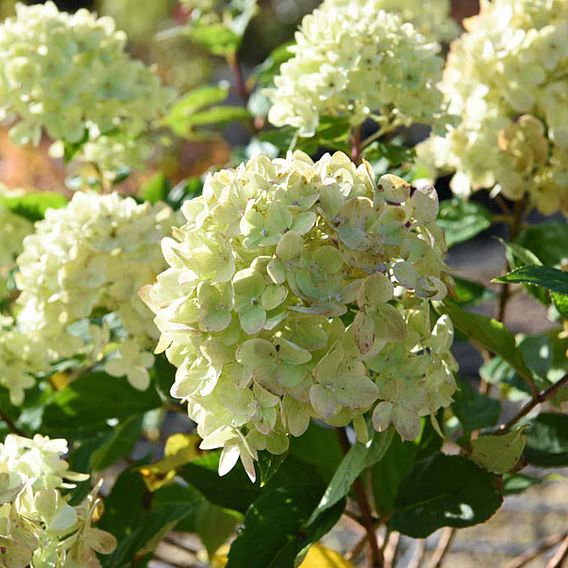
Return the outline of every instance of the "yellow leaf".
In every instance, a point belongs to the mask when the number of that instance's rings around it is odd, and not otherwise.
[[[311,547],[306,557],[300,566],[300,568],[354,568],[353,564],[344,559],[342,555],[337,552],[327,548],[320,544],[316,544]]]
[[[59,391],[66,387],[70,381],[70,374],[63,372],[56,372],[50,377],[50,381],[54,388]]]
[[[194,434],[175,434],[166,441],[164,453],[165,457],[158,461],[148,465],[141,466],[139,470],[149,491],[153,492],[167,484],[175,477],[177,469],[199,457],[201,453],[198,448],[201,441],[200,437]]]

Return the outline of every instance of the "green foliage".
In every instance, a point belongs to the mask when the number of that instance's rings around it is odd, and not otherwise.
[[[472,201],[466,201],[456,198],[441,202],[438,220],[438,225],[445,231],[447,246],[451,247],[461,242],[467,241],[480,233],[490,227],[492,217],[490,212],[483,206]]]
[[[489,471],[499,474],[507,473],[513,469],[518,463],[521,457],[526,444],[526,438],[523,429],[518,429],[502,435],[489,435],[479,437],[471,441],[471,459]]]
[[[486,471],[464,457],[437,454],[416,464],[401,483],[394,506],[394,511],[388,523],[391,528],[414,538],[423,538],[440,528],[447,526],[461,528],[481,523],[489,519],[501,505],[502,497],[499,488],[499,477]]]
[[[517,240],[517,243],[530,251],[546,266],[559,266],[566,257],[566,244],[568,241],[568,224],[559,222],[546,222],[524,229]]]
[[[470,307],[478,305],[486,301],[494,299],[495,295],[493,291],[490,290],[480,283],[459,277],[454,277],[455,287],[455,302],[462,307]]]
[[[43,219],[47,210],[51,208],[61,208],[67,206],[67,199],[60,193],[44,191],[46,192],[37,192],[23,193],[20,195],[0,196],[0,205],[4,206],[13,212],[33,222]]]
[[[507,275],[494,279],[494,281],[502,283],[521,283],[535,285],[563,295],[568,295],[568,274],[560,270],[551,267],[543,266],[525,266],[507,274]]]
[[[322,514],[313,522],[308,521],[321,496],[321,487],[308,485],[289,488],[280,488],[267,492],[251,506],[244,519],[244,525],[239,535],[231,547],[227,568],[292,568],[295,564],[296,557],[311,543],[316,541],[336,523],[344,509],[344,502],[340,500]]]
[[[515,337],[503,324],[486,316],[465,311],[451,301],[444,301],[442,311],[449,314],[456,328],[471,340],[492,353],[500,356],[516,370],[520,376],[527,380],[532,381],[532,373],[525,363],[522,353],[516,345]]]
[[[153,386],[146,391],[141,392],[130,386],[125,377],[113,377],[101,372],[86,373],[56,393],[44,409],[42,424],[42,432],[53,437],[65,437],[72,440],[83,439],[101,431],[110,431],[108,420],[124,420],[141,415],[148,411],[161,406],[161,400]]]
[[[455,402],[451,407],[463,428],[467,432],[471,432],[475,430],[493,427],[498,423],[501,411],[501,406],[498,400],[478,392],[468,381],[458,377],[459,388],[454,395]]]
[[[527,443],[524,455],[527,460],[530,464],[542,467],[555,467],[568,465],[568,416],[563,414],[543,413],[528,422],[527,437]]]

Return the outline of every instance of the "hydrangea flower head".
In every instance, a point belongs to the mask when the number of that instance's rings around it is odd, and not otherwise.
[[[421,0],[375,0],[372,5],[375,10],[382,10],[400,15],[403,20],[411,23],[423,35],[431,40],[441,42],[452,40],[458,35],[458,27],[455,21],[450,17],[451,2],[447,0],[429,0],[425,2]],[[338,6],[347,5],[353,0],[325,0],[325,4]]]
[[[9,133],[17,144],[33,143],[38,144],[43,130],[53,139],[71,144],[87,141],[94,145],[100,136],[110,137],[118,133],[132,143],[162,114],[173,97],[173,93],[160,85],[159,78],[142,63],[131,58],[125,50],[126,34],[116,30],[112,19],[107,17],[98,19],[86,10],[80,10],[73,14],[58,11],[54,3],[50,2],[30,7],[18,3],[16,17],[7,19],[0,27],[0,61],[3,71],[0,77],[0,115],[18,118]],[[132,153],[131,149],[123,155],[124,160]],[[122,142],[123,149],[128,149],[128,143]]]
[[[461,123],[443,140],[436,138],[427,141],[419,150],[420,159],[435,169],[456,171],[451,185],[455,193],[465,196],[479,189],[497,187],[509,200],[527,199],[545,215],[559,211],[568,214],[568,41],[568,2],[564,0],[484,0],[480,14],[466,21],[466,33],[452,44],[442,87],[449,102],[449,111],[461,117]]]
[[[359,125],[369,117],[396,125],[407,125],[413,122],[431,124],[440,118],[443,98],[436,85],[441,78],[442,60],[437,54],[438,44],[428,42],[410,23],[406,23],[397,15],[383,11],[379,0],[351,1],[328,0],[312,13],[304,17],[300,31],[296,33],[296,45],[292,47],[294,56],[280,67],[280,74],[275,79],[275,88],[267,91],[273,103],[269,113],[269,121],[276,126],[289,125],[298,129],[301,136],[312,136],[323,116],[346,116],[353,125]]]
[[[189,416],[195,421],[205,449],[223,447],[219,472],[226,473],[240,458],[251,479],[255,477],[254,462],[261,449],[276,454],[286,451],[289,435],[301,436],[313,416],[333,425],[344,425],[381,404],[375,424],[379,431],[393,424],[405,439],[417,436],[421,417],[450,404],[455,387],[453,373],[455,362],[449,351],[453,328],[447,316],[431,323],[429,301],[445,297],[449,280],[444,263],[445,239],[435,223],[438,207],[437,195],[432,186],[414,190],[404,180],[387,174],[376,184],[368,163],[356,167],[345,154],[327,155],[314,163],[307,155],[297,152],[273,161],[261,154],[235,169],[221,171],[207,178],[202,196],[183,204],[186,223],[161,243],[169,268],[158,276],[156,283],[143,289],[141,295],[156,314],[155,322],[162,334],[156,351],[164,351],[178,369],[172,395],[188,402]]]
[[[78,506],[69,505],[64,490],[74,487],[73,482],[86,480],[89,476],[69,471],[68,464],[60,457],[67,452],[67,441],[60,439],[51,439],[38,435],[30,439],[11,434],[0,445],[0,565],[7,568],[42,568],[49,565],[55,568],[96,568],[100,566],[96,553],[109,554],[115,549],[116,542],[113,536],[92,526],[93,515],[98,503],[95,491]]]
[[[117,354],[106,363],[112,375],[126,375],[135,388],[146,389],[149,380],[147,368],[151,365],[151,356],[147,351],[157,335],[150,312],[138,298],[137,289],[150,282],[165,267],[159,245],[161,238],[170,232],[174,212],[162,205],[138,204],[133,198],[123,198],[115,193],[104,195],[90,192],[75,194],[66,208],[48,210],[44,220],[36,223],[36,231],[25,239],[23,252],[18,258],[19,273],[16,278],[21,294],[18,299],[21,309],[18,315],[18,326],[27,334],[40,337],[49,347],[53,358],[76,354],[86,348],[81,339],[70,331],[70,326],[82,321],[90,322],[91,348],[108,343],[108,332],[104,319],[111,313],[120,320],[124,333],[112,343],[119,343]]]

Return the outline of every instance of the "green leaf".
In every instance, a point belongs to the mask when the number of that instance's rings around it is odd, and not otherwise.
[[[145,391],[141,392],[130,386],[125,377],[113,377],[101,372],[94,372],[85,374],[56,393],[45,409],[42,424],[42,432],[53,437],[61,436],[72,440],[86,438],[99,431],[110,431],[107,421],[115,419],[120,421],[133,416],[139,416],[150,410],[161,406],[161,401],[152,385]]]
[[[424,538],[440,528],[447,526],[461,528],[476,525],[489,519],[498,509],[503,501],[499,489],[499,477],[486,471],[464,457],[438,454],[432,457],[417,463],[406,477],[400,486],[395,504],[395,510],[388,523],[390,528],[415,538]]]
[[[60,193],[50,192],[40,192],[26,193],[16,196],[4,196],[0,197],[0,203],[13,212],[33,222],[43,219],[47,210],[51,208],[56,209],[65,207],[68,202],[67,198]]]
[[[442,444],[442,439],[435,431],[430,420],[425,417],[422,421],[422,431],[419,437],[413,441],[403,441],[399,436],[395,435],[384,457],[372,467],[372,483],[374,499],[378,510],[381,515],[389,514],[393,509],[400,484],[415,462],[440,451]]]
[[[187,119],[186,124],[191,127],[216,124],[217,125],[221,125],[229,123],[233,121],[249,121],[251,116],[247,109],[241,106],[236,106],[227,105],[223,106],[215,106],[192,115]]]
[[[142,416],[132,416],[120,423],[105,437],[105,441],[91,454],[90,463],[90,469],[94,471],[100,471],[112,465],[121,459],[128,457],[132,452],[141,434],[143,421]]]
[[[549,266],[560,266],[566,257],[566,244],[568,241],[568,224],[551,222],[540,224],[523,230],[517,241],[517,243],[534,253],[543,264]]]
[[[485,287],[483,284],[462,278],[458,277],[454,277],[455,287],[455,296],[454,301],[459,305],[463,307],[474,306],[482,303],[486,301],[494,299],[495,295],[494,292]]]
[[[358,442],[352,446],[337,469],[317,507],[310,517],[310,522],[314,522],[323,512],[332,507],[347,495],[355,481],[363,471],[380,461],[386,453],[393,439],[394,432],[392,428],[382,433],[375,433],[371,440],[366,444]]]
[[[505,474],[503,477],[503,492],[504,496],[522,493],[534,485],[540,484],[544,481],[540,478],[539,478],[520,473],[514,474]]]
[[[221,84],[219,85],[212,85],[202,86],[189,91],[179,99],[172,107],[163,122],[172,129],[172,131],[180,136],[184,136],[188,129],[187,122],[195,114],[208,107],[224,101],[227,97],[229,93],[229,84]]]
[[[153,552],[159,543],[179,522],[192,513],[193,509],[185,504],[170,505],[148,513],[142,517],[140,524],[122,541],[112,555],[105,557],[102,563],[105,568],[124,568],[132,566],[134,561],[141,559]]]
[[[465,311],[453,302],[446,300],[443,304],[443,311],[449,315],[456,328],[468,337],[472,341],[480,345],[495,354],[499,355],[513,367],[521,377],[530,382],[534,379],[532,373],[525,363],[521,351],[517,348],[514,335],[501,323],[486,316]]]
[[[165,202],[171,189],[171,185],[164,174],[159,172],[143,184],[140,190],[140,195],[144,200],[154,204],[160,202],[160,201]]]
[[[525,266],[507,274],[507,275],[494,279],[495,282],[504,283],[521,283],[534,285],[542,287],[560,294],[568,295],[568,273],[562,271],[548,266]]]
[[[303,486],[290,488],[280,488],[266,493],[253,504],[245,516],[243,528],[232,545],[229,554],[227,568],[293,568],[296,557],[306,546],[320,538],[337,522],[344,508],[344,501],[339,502],[319,518],[315,524],[309,525],[307,520],[321,497],[321,488],[317,486]]]
[[[242,515],[236,512],[219,507],[204,500],[195,511],[192,516],[195,524],[195,531],[199,536],[210,558],[211,558],[220,546],[225,543],[234,532],[235,527],[242,519]]]
[[[289,455],[293,456],[308,464],[312,465],[324,482],[328,483],[331,479],[344,456],[341,449],[335,429],[323,427],[312,421],[307,431],[301,437],[292,437],[290,441]]]
[[[527,460],[530,464],[542,467],[555,467],[568,465],[568,415],[563,414],[543,413],[528,422],[529,427],[527,431],[527,444],[524,455]]]
[[[222,23],[214,23],[212,24],[194,24],[188,29],[187,33],[190,39],[208,50],[215,55],[224,56],[234,54],[239,48],[241,41],[241,37]]]
[[[459,377],[457,377],[459,387],[454,396],[454,402],[452,406],[454,413],[463,427],[464,431],[469,432],[480,429],[493,427],[498,423],[501,411],[501,406],[498,400],[481,393],[465,380]]]
[[[273,78],[279,73],[281,64],[293,57],[293,53],[290,51],[290,47],[295,44],[291,42],[279,46],[273,51],[264,62],[255,68],[252,74],[252,78],[259,84],[265,87],[271,83]]]
[[[472,201],[465,201],[457,198],[441,201],[438,219],[438,225],[444,230],[448,247],[469,240],[491,226],[491,213],[483,206]]]
[[[559,313],[563,318],[568,319],[568,295],[559,294],[554,292],[550,295],[555,307]]]
[[[526,438],[523,428],[501,435],[489,435],[479,437],[471,441],[472,452],[471,459],[484,468],[495,473],[502,474],[511,471],[518,463],[521,458],[526,442]]]
[[[210,502],[225,508],[229,508],[244,513],[253,502],[261,495],[262,491],[258,485],[252,484],[239,464],[222,478],[218,476],[219,452],[211,452],[182,467],[178,473],[185,481],[199,490]]]
[[[404,441],[398,436],[394,436],[391,444],[382,460],[373,466],[373,493],[378,511],[381,515],[389,514],[393,509],[399,487],[404,477],[412,467],[418,454],[419,446],[413,442]]]

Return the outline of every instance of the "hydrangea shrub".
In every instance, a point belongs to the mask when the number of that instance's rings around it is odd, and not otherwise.
[[[444,44],[459,33],[446,0],[326,0],[302,21],[291,46],[281,44],[257,67],[247,58],[285,33],[274,18],[301,5],[250,0],[161,0],[130,16],[136,1],[100,2],[101,18],[83,9],[69,15],[51,3],[19,7],[0,27],[0,114],[16,144],[52,142],[50,154],[68,177],[49,191],[0,191],[0,568],[125,568],[169,559],[171,545],[184,546],[191,532],[192,554],[205,565],[245,568],[346,565],[365,555],[370,567],[402,565],[414,548],[414,564],[424,563],[424,539],[442,528],[434,556],[441,566],[457,530],[486,522],[497,512],[507,495],[550,480],[549,469],[567,466],[568,280],[566,273],[566,225],[532,215],[567,211],[563,166],[567,0],[487,0],[446,52]],[[503,237],[507,267],[492,283],[468,280],[454,266],[461,253],[483,263],[474,241],[446,263],[447,249],[490,228]],[[507,326],[512,297],[525,290],[549,318],[547,332],[514,334]],[[201,83],[178,98],[158,79],[196,85],[196,77],[176,77],[180,50],[197,72],[232,78],[232,85]],[[332,551],[320,541],[346,513],[361,538],[353,550]],[[202,166],[196,143],[207,139],[215,162],[205,174],[180,180],[175,164]],[[437,171],[453,171],[454,198],[444,200],[445,182],[425,183]],[[466,342],[484,364],[457,366]],[[132,46],[104,11],[112,11],[135,36]],[[131,51],[159,60],[160,71],[132,58]],[[555,567],[564,560],[566,541],[550,557]],[[159,49],[148,49],[150,30],[158,30]],[[492,190],[484,205],[473,190]]]

